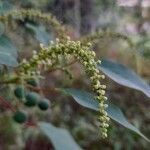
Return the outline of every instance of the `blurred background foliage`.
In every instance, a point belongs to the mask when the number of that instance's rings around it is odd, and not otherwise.
[[[150,82],[150,1],[146,0],[64,0],[0,0],[0,15],[12,9],[29,8],[39,9],[43,12],[49,12],[55,15],[61,22],[67,26],[68,32],[67,34],[73,39],[77,39],[83,36],[96,31],[109,31],[118,32],[128,36],[133,42],[135,46],[131,47],[124,41],[106,36],[97,43],[93,47],[97,54],[97,58],[105,58],[125,65],[132,69],[148,83]],[[54,125],[68,129],[76,141],[83,149],[90,150],[98,150],[102,149],[115,150],[149,150],[149,143],[134,133],[117,124],[112,121],[110,126],[108,139],[104,140],[100,139],[98,135],[97,120],[94,116],[95,112],[89,110],[82,107],[73,101],[70,101],[70,98],[59,94],[52,91],[50,92],[45,91],[45,96],[51,100],[51,108],[46,114],[42,114],[36,110],[35,111],[37,117],[35,120],[45,121],[53,123]],[[17,53],[13,53],[13,56],[17,56],[18,61],[24,57],[29,58],[31,55],[31,50],[38,48],[38,41],[46,45],[47,45],[49,41],[54,39],[55,36],[51,27],[46,27],[41,23],[36,23],[29,20],[14,22],[6,29],[4,25],[0,22],[0,50],[10,50],[17,51]],[[148,137],[150,137],[150,103],[148,97],[141,92],[132,89],[127,87],[121,86],[119,79],[113,81],[106,77],[107,89],[107,93],[109,98],[122,109],[127,118]],[[11,118],[10,112],[5,110],[0,105],[0,149],[5,150],[11,150],[20,149],[25,146],[25,150],[49,150],[54,149],[51,143],[46,137],[33,127],[28,128],[20,126],[14,123]],[[71,71],[75,79],[71,79],[67,77],[63,73],[58,71],[46,74],[46,79],[41,82],[41,86],[45,88],[52,87],[74,87],[88,90],[90,89],[88,81],[84,76],[84,73],[79,65],[76,64],[71,67]],[[12,100],[11,93],[11,87],[7,88],[1,85],[1,96],[4,96],[8,99]],[[3,62],[11,63],[11,65],[17,63],[14,59],[6,60],[1,58]],[[3,76],[5,68],[1,68],[0,76]],[[129,81],[133,79],[129,77]],[[111,70],[111,67],[106,68]],[[111,74],[109,76],[111,79]]]

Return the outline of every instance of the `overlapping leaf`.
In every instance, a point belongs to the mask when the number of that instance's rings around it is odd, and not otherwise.
[[[137,90],[141,91],[146,95],[149,97],[150,97],[150,86],[142,79],[133,71],[127,67],[123,65],[116,62],[111,61],[109,60],[103,59],[102,62],[102,64],[98,66],[99,69],[110,78],[116,82],[120,84]]]
[[[61,91],[66,93],[73,97],[76,102],[85,107],[92,109],[96,111],[98,111],[98,103],[93,97],[93,95],[87,92],[81,90],[73,89],[61,89]],[[132,130],[133,131],[142,137],[149,142],[150,142],[150,140],[144,135],[134,126],[128,121],[120,109],[121,108],[119,108],[113,104],[109,102],[108,103],[109,105],[107,109],[107,112],[110,118],[114,120],[118,123],[127,128],[128,129]]]
[[[50,44],[48,43],[54,38],[50,36],[51,35],[47,33],[45,27],[41,25],[35,25],[28,23],[26,25],[27,28],[33,31],[36,38],[39,42],[45,45],[46,45]]]
[[[4,35],[3,35],[1,36],[0,37],[0,64],[6,65],[7,66],[16,67],[18,65],[17,60],[17,50],[13,44],[12,43],[10,39]]]
[[[42,131],[51,141],[53,145],[56,150],[81,150],[80,146],[75,142],[71,135],[67,130],[62,128],[58,128],[49,123],[44,122],[40,122],[42,123],[39,123],[39,126]]]

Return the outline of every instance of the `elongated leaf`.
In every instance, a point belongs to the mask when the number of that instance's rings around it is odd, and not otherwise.
[[[0,38],[0,51],[3,51],[11,54],[15,57],[17,57],[17,49],[16,48],[8,37],[4,35],[3,34]]]
[[[0,36],[4,33],[5,29],[4,24],[0,22]]]
[[[27,23],[26,26],[27,28],[31,29],[34,33],[37,40],[41,43],[45,45],[48,45],[51,40],[52,40],[52,36],[51,38],[50,34],[47,33],[45,27],[41,25],[40,26]]]
[[[76,102],[85,107],[92,109],[96,111],[98,111],[98,102],[94,99],[92,94],[89,93],[81,90],[73,89],[62,89],[62,92],[68,93],[70,95],[74,98]],[[110,118],[114,120],[120,124],[128,129],[132,130],[133,131],[142,137],[149,142],[150,142],[150,140],[142,134],[139,130],[140,129],[138,129],[130,123],[128,121],[122,112],[118,107],[113,104],[109,102],[108,101],[108,105],[109,105],[107,109],[107,112]]]
[[[149,97],[150,97],[150,86],[143,80],[133,71],[125,66],[116,62],[115,62],[108,60],[104,59],[106,60],[102,60],[102,64],[98,66],[99,69],[110,78],[116,82],[120,84],[137,90],[141,91],[146,95]]]
[[[0,64],[3,64],[9,66],[16,67],[18,65],[17,60],[17,50],[12,43],[9,38],[4,35],[3,34],[0,38]]]
[[[0,64],[2,64],[13,67],[16,67],[18,64],[15,58],[14,57],[13,58],[11,54],[3,52],[0,51]]]
[[[81,150],[80,146],[76,143],[70,134],[67,130],[62,128],[58,128],[49,123],[44,122],[40,122],[42,123],[39,123],[39,126],[40,128],[43,132],[51,141],[53,145],[56,150]]]
[[[13,6],[10,2],[6,1],[0,1],[0,14],[2,14],[6,13],[6,12],[11,10],[13,7]]]

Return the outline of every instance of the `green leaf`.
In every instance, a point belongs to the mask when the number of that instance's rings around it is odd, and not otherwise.
[[[17,49],[16,48],[8,37],[4,35],[3,34],[0,38],[0,51],[3,51],[11,54],[15,57],[17,57]]]
[[[26,25],[27,28],[33,31],[37,40],[41,43],[45,45],[46,45],[50,44],[48,43],[54,38],[50,36],[51,35],[47,33],[45,27],[41,25],[35,25],[28,23]]]
[[[0,64],[3,64],[8,66],[15,67],[18,65],[17,60],[17,50],[12,43],[9,38],[4,35],[3,34],[0,38]]]
[[[0,14],[2,14],[6,13],[6,12],[11,10],[13,7],[13,6],[10,2],[6,1],[0,1]]]
[[[76,143],[70,134],[66,129],[56,127],[49,123],[44,122],[40,122],[42,123],[39,123],[39,126],[42,131],[51,141],[53,145],[56,150],[81,150],[80,146]]]
[[[73,89],[61,89],[59,90],[68,94],[73,97],[76,102],[83,106],[91,109],[97,111],[99,110],[98,106],[98,102],[94,99],[93,95],[87,92],[81,90]],[[138,130],[140,129],[138,129],[129,122],[128,121],[122,112],[118,107],[113,104],[109,102],[108,101],[108,105],[109,105],[107,109],[106,110],[110,118],[114,120],[118,123],[120,124],[128,129],[129,129],[133,131],[142,137],[149,142],[150,142],[150,140],[144,135]]]
[[[5,30],[4,24],[0,22],[0,36],[2,36]]]
[[[105,74],[110,78],[116,82],[120,84],[137,90],[141,91],[146,95],[149,97],[150,97],[150,86],[143,80],[133,71],[125,66],[116,62],[115,62],[108,60],[104,59],[106,60],[102,60],[102,64],[97,66],[99,67],[98,68]]]

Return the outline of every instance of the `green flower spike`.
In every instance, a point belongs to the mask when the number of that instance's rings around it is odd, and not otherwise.
[[[100,80],[105,78],[105,76],[100,74],[99,70],[97,68],[97,63],[95,60],[95,52],[90,50],[91,44],[91,43],[84,44],[84,45],[79,41],[71,41],[69,37],[68,37],[63,41],[58,40],[60,39],[56,39],[56,42],[51,42],[49,46],[45,47],[41,44],[40,43],[41,50],[37,53],[33,53],[33,57],[29,60],[27,61],[25,60],[21,63],[19,68],[21,72],[30,76],[37,73],[37,69],[39,65],[41,65],[46,66],[42,68],[47,68],[52,66],[55,62],[57,57],[62,56],[68,56],[72,55],[84,66],[86,74],[88,75],[91,81],[91,85],[94,92],[96,96],[95,99],[99,102],[99,106],[100,118],[99,116],[100,124],[100,129],[102,137],[105,138],[107,137],[107,131],[109,118],[106,111],[107,104],[104,102],[108,99],[105,95],[105,91],[106,87],[105,85],[101,85]],[[100,63],[100,61],[97,62]]]

